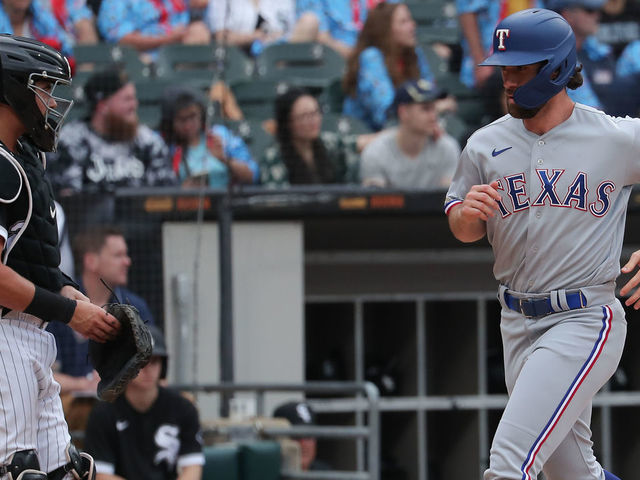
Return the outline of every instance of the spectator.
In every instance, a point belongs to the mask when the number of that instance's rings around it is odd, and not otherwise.
[[[443,96],[443,92],[425,80],[407,82],[398,88],[394,99],[393,108],[399,121],[398,126],[384,131],[363,150],[360,172],[363,185],[368,186],[428,189],[447,189],[455,171],[460,152],[460,146],[456,140],[441,130],[438,124],[438,115],[435,108],[435,101]]]
[[[0,33],[7,33],[38,40],[58,50],[68,57],[72,56],[73,39],[62,28],[50,10],[38,0],[3,0],[0,4]]]
[[[367,17],[368,10],[374,7],[383,0],[360,0],[347,2],[338,0],[297,0],[297,14],[299,19],[305,18],[317,25],[318,32],[315,41],[322,43],[337,51],[347,59],[351,54],[359,33]],[[397,0],[387,0],[387,3],[397,3]]]
[[[154,186],[175,184],[175,176],[171,168],[166,145],[159,135],[138,122],[136,93],[134,85],[123,70],[115,66],[94,73],[88,80],[84,90],[89,106],[89,119],[73,121],[63,127],[57,153],[50,155],[48,167],[52,176],[52,183],[61,196],[81,192],[99,192],[112,191],[119,187],[131,187]]]
[[[474,89],[484,98],[485,114],[481,122],[490,121],[506,114],[503,95],[502,79],[499,70],[478,66],[490,53],[492,46],[493,32],[495,27],[500,20],[510,14],[522,9],[542,7],[539,0],[527,0],[520,2],[505,0],[496,1],[492,0],[455,0],[456,7],[463,36],[463,56],[460,69],[460,81],[468,87]]]
[[[547,8],[554,10],[565,18],[571,27],[576,37],[576,44],[578,59],[583,66],[582,71],[584,82],[580,89],[568,90],[570,98],[577,102],[597,108],[604,109],[610,114],[610,109],[606,108],[610,97],[618,94],[612,90],[615,73],[615,61],[612,56],[610,47],[598,41],[595,35],[598,29],[600,15],[600,11],[606,0],[547,0]]]
[[[95,44],[99,40],[95,25],[95,18],[93,13],[86,3],[86,0],[42,0],[49,3],[49,8],[53,13],[61,28],[73,38],[74,44]]]
[[[315,414],[309,405],[305,402],[289,402],[281,405],[276,408],[273,413],[273,418],[284,418],[294,425],[312,426],[316,424],[315,418]],[[311,471],[330,470],[330,466],[324,462],[316,458],[317,454],[317,440],[313,437],[299,438],[295,439],[299,443],[301,452],[301,471]]]
[[[118,300],[136,306],[143,320],[150,324],[155,322],[146,301],[126,288],[131,260],[127,253],[127,244],[122,231],[117,227],[105,225],[93,227],[79,234],[74,240],[74,256],[79,264],[80,278],[78,282],[81,290],[93,304],[101,306]],[[88,361],[88,339],[74,333],[67,325],[57,322],[51,322],[47,328],[55,336],[57,348],[57,359],[54,370],[54,376],[61,386],[61,393],[95,391],[98,379]],[[115,296],[104,286],[102,279],[114,292]]]
[[[602,13],[599,27],[597,35],[598,39],[612,47],[614,57],[618,58],[627,44],[640,39],[640,2],[633,0],[607,0],[602,8]]]
[[[270,188],[301,184],[351,183],[357,181],[357,172],[358,164],[357,151],[366,139],[353,136],[344,137],[332,132],[321,132],[322,114],[317,100],[303,89],[293,88],[277,97],[275,104],[276,130],[277,143],[266,150],[260,165],[261,183]]]
[[[303,19],[296,21],[294,0],[209,0],[209,4],[206,14],[208,26],[213,33],[217,42],[238,46],[244,49],[250,54],[255,56],[259,55],[265,45],[278,41],[303,42],[312,41],[316,35],[318,26]]]
[[[229,182],[229,178],[238,183],[251,184],[258,181],[258,167],[242,139],[234,135],[229,129],[222,125],[214,125],[211,129],[206,126],[206,106],[204,100],[196,90],[180,87],[176,87],[167,91],[162,106],[160,125],[160,131],[168,145],[173,162],[173,168],[185,186],[192,186],[205,179],[208,186],[213,188],[226,186]]]
[[[186,2],[181,0],[102,0],[97,20],[98,29],[107,42],[118,43],[130,46],[141,52],[148,52],[153,57],[156,49],[165,45],[177,43],[190,44],[208,44],[211,39],[210,33],[204,22],[200,20],[190,21],[190,16]]]
[[[122,479],[195,480],[201,478],[204,459],[202,449],[198,411],[192,403],[180,394],[159,385],[160,380],[166,377],[168,353],[162,333],[153,325],[151,329],[154,342],[151,361],[127,387],[124,394],[112,403],[98,402],[90,414],[86,427],[85,448],[94,458],[97,472],[96,480]]]
[[[393,100],[395,89],[407,80],[423,78],[433,82],[433,78],[422,49],[417,47],[415,23],[407,6],[403,4],[381,3],[370,11],[359,37],[355,48],[347,63],[347,69],[343,82],[343,89],[346,95],[343,110],[345,114],[355,117],[365,122],[375,131],[382,129],[387,121],[387,110]]]
[[[617,61],[616,72],[620,77],[628,77],[640,73],[640,40],[636,40],[628,44],[624,49]]]

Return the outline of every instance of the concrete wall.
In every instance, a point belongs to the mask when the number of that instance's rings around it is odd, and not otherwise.
[[[300,222],[235,222],[232,232],[234,346],[234,382],[276,382],[299,383],[304,382],[304,260],[302,226]],[[165,310],[165,330],[170,357],[169,364],[169,381],[181,383],[217,383],[220,377],[219,344],[219,284],[218,231],[217,224],[208,222],[199,227],[194,223],[168,223],[163,223],[163,267]],[[201,395],[198,399],[202,419],[218,417],[219,405],[216,395]],[[290,397],[291,393],[267,397],[266,413],[270,413],[275,404]]]

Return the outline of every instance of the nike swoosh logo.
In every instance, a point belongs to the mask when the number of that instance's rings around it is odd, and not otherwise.
[[[495,157],[499,155],[512,148],[514,147],[510,146],[500,150],[496,150],[495,147],[492,152],[492,156]]]
[[[129,423],[127,420],[123,420],[125,421],[116,421],[116,428],[118,431],[122,431],[128,427]]]
[[[55,218],[56,212],[56,211],[55,207],[50,206],[50,214],[52,218]]]

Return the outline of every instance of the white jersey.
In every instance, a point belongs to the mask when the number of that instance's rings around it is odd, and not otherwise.
[[[445,211],[462,202],[473,185],[490,183],[497,179],[502,200],[499,204],[500,211],[487,221],[487,237],[495,254],[494,275],[498,281],[511,289],[522,292],[544,292],[610,283],[618,276],[627,205],[633,183],[640,181],[640,119],[614,118],[590,107],[576,104],[571,117],[545,134],[540,136],[525,129],[523,121],[507,115],[474,133],[470,138],[462,154],[445,202]]]

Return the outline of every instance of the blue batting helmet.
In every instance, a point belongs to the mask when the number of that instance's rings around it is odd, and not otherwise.
[[[493,42],[493,53],[479,65],[484,66],[521,66],[542,62],[546,62],[535,77],[525,84],[517,88],[514,94],[514,101],[522,107],[531,109],[539,107],[563,89],[567,84],[574,73],[577,64],[576,41],[571,27],[562,16],[553,11],[545,9],[528,9],[513,14],[503,19],[495,28]]]

